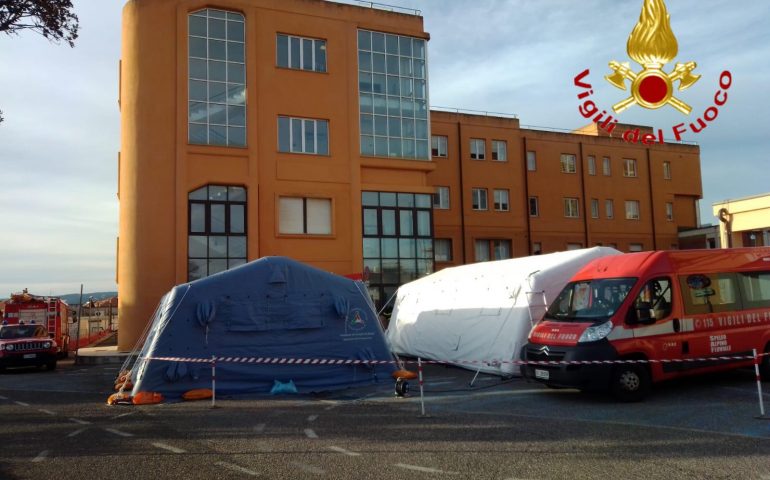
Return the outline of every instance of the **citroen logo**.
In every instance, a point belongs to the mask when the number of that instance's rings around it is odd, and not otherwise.
[[[548,345],[544,346],[539,349],[539,353],[540,353],[546,356],[549,356],[550,351]]]

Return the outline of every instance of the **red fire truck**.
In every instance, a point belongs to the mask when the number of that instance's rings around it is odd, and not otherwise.
[[[12,294],[10,299],[6,301],[3,316],[3,324],[10,325],[24,324],[29,325],[33,324],[45,326],[47,335],[57,344],[57,354],[61,359],[68,355],[70,339],[68,328],[69,309],[67,303],[57,297],[43,297],[29,294],[26,290],[22,293]]]

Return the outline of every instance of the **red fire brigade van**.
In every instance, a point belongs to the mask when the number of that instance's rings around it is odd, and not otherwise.
[[[691,374],[711,372],[752,365],[752,361],[717,358],[752,355],[752,348],[759,353],[770,352],[770,247],[734,249],[644,252],[605,257],[592,261],[575,275],[549,307],[542,321],[534,326],[522,351],[523,361],[680,360],[669,362],[598,364],[527,364],[522,366],[522,375],[553,387],[567,387],[585,390],[609,389],[619,400],[638,401],[645,397],[652,383]],[[762,356],[762,375],[770,379],[770,356]]]
[[[62,358],[68,356],[69,342],[68,322],[69,310],[68,305],[58,297],[43,297],[30,294],[25,291],[21,293],[12,294],[10,299],[6,302],[2,322],[9,325],[14,325],[22,323],[29,325],[33,323],[44,327],[46,335],[56,342],[58,356]]]

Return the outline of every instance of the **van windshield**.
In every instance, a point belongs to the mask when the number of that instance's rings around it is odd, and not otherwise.
[[[612,279],[597,279],[586,281],[572,282],[566,285],[562,291],[546,312],[545,317],[552,320],[563,321],[606,321],[617,311],[636,282],[638,278],[616,278]]]

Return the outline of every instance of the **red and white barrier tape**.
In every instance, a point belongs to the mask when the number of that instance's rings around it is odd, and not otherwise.
[[[734,361],[746,361],[755,359],[754,355],[737,355],[733,356],[703,357],[680,359],[630,359],[608,360],[564,360],[542,361],[506,360],[423,360],[422,363],[433,364],[460,364],[464,365],[495,364],[530,365],[543,366],[570,365],[606,365],[613,364],[682,363],[705,362]],[[205,358],[151,356],[140,358],[146,360],[195,363],[210,363],[214,362],[229,363],[285,365],[377,365],[398,364],[396,360],[329,359],[309,358],[261,357],[238,357],[224,356]],[[757,358],[770,355],[769,353],[758,353]],[[413,361],[404,361],[404,363],[418,363]]]

